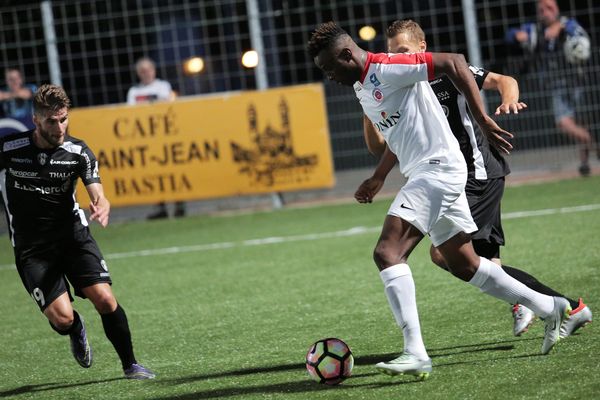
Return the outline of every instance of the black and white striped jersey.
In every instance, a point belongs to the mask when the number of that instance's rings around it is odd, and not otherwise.
[[[87,221],[75,198],[77,179],[81,178],[84,184],[100,183],[97,160],[92,152],[83,141],[67,135],[63,144],[55,149],[40,149],[33,142],[33,130],[0,138],[0,187],[4,201],[13,245],[21,243],[35,243],[49,239],[56,235],[81,229],[87,225]]]
[[[489,143],[474,120],[470,112],[464,95],[457,89],[449,78],[445,76],[428,81],[441,104],[452,131],[458,141],[468,167],[468,175],[470,179],[484,180],[490,178],[498,178],[508,175],[510,171],[508,164],[502,155],[493,147]],[[469,66],[481,91],[484,80],[489,72],[480,68]]]

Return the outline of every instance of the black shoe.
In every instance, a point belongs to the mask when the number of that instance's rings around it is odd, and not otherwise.
[[[582,164],[579,168],[579,172],[581,176],[585,177],[589,176],[591,171],[589,165],[585,164]]]
[[[161,219],[168,218],[168,214],[166,210],[160,210],[152,214],[148,215],[147,219],[150,220]]]
[[[184,203],[177,203],[175,204],[174,217],[184,217],[186,213],[185,207]]]
[[[81,330],[70,334],[71,351],[74,357],[81,367],[85,368],[89,368],[91,366],[93,357],[92,354],[92,350],[87,339],[86,331],[84,323],[83,318],[79,317],[81,318]]]

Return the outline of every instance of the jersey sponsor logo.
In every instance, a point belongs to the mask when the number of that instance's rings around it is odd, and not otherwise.
[[[51,159],[50,161],[50,165],[73,165],[78,163],[78,161],[76,160],[55,160]]]
[[[49,176],[52,178],[61,178],[63,179],[68,178],[74,174],[76,172],[72,171],[70,172],[49,172]]]
[[[26,137],[27,138],[21,138],[5,142],[3,146],[3,151],[9,151],[24,147],[29,145],[30,144],[30,140]]]
[[[38,192],[42,194],[57,194],[64,193],[68,191],[70,186],[70,181],[65,182],[62,186],[58,187],[54,186],[39,186],[24,184],[20,184],[17,180],[14,183],[14,188],[25,191],[34,192]]]
[[[22,177],[27,178],[34,177],[38,176],[38,172],[30,171],[26,171],[16,170],[12,168],[9,168],[9,173],[14,176],[18,177]]]
[[[384,117],[383,119],[375,123],[374,124],[375,127],[381,132],[396,125],[399,121],[401,116],[401,114],[399,110],[393,114],[389,116],[384,112],[382,112],[382,117]]]
[[[100,262],[101,267],[106,271],[108,272],[108,267],[106,262],[103,258]]]
[[[376,88],[372,91],[372,95],[376,102],[381,102],[384,100],[384,96],[382,91],[380,89]]]
[[[21,164],[33,164],[33,160],[32,159],[24,158],[14,158],[14,157],[10,159],[11,162]]]
[[[48,157],[47,154],[43,153],[39,153],[37,156],[38,163],[43,166],[44,164],[45,166]]]
[[[376,76],[376,74],[374,73],[370,75],[369,79],[372,84],[376,87],[380,85],[381,85],[381,83]]]
[[[439,91],[441,92],[437,92],[436,95],[437,96],[439,101],[443,101],[449,99],[450,97],[450,93],[447,91]]]
[[[431,84],[429,85],[434,85],[442,82],[442,79],[440,78],[438,78],[434,80],[429,82]]]

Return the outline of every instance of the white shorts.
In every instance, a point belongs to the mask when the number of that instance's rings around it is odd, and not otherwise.
[[[466,171],[457,171],[444,166],[434,165],[424,165],[412,174],[397,195],[389,209],[388,215],[396,216],[412,224],[424,234],[429,234],[433,245],[437,247],[460,232],[472,233],[478,229],[471,215],[465,192],[465,185],[467,176]]]

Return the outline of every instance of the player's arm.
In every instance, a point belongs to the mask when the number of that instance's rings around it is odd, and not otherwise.
[[[495,115],[515,113],[516,115],[521,110],[527,108],[527,105],[523,102],[519,102],[519,89],[518,82],[512,77],[492,72],[489,72],[485,78],[483,85],[483,90],[497,90],[501,96],[501,105],[495,110]]]
[[[371,203],[375,195],[379,192],[383,185],[387,176],[392,169],[396,165],[397,159],[396,155],[386,146],[383,155],[380,160],[372,177],[362,182],[362,183],[355,193],[355,199],[360,203]]]
[[[102,184],[98,183],[91,183],[86,186],[86,189],[90,198],[90,210],[91,214],[90,219],[98,222],[102,227],[107,227],[109,220],[110,208],[110,204],[107,198],[105,197]]]
[[[445,74],[450,78],[457,89],[463,93],[473,116],[490,142],[501,151],[508,154],[512,146],[505,138],[513,138],[512,134],[502,129],[486,114],[480,94],[479,89],[463,55],[451,53],[432,53],[432,62],[435,76]]]
[[[32,98],[33,97],[33,93],[31,89],[27,87],[23,87],[19,89],[14,93],[14,97],[19,98],[23,100],[28,100]]]
[[[363,115],[363,131],[365,142],[370,153],[378,158],[382,156],[385,150],[386,146],[384,136],[377,132],[369,118],[365,115]]]

